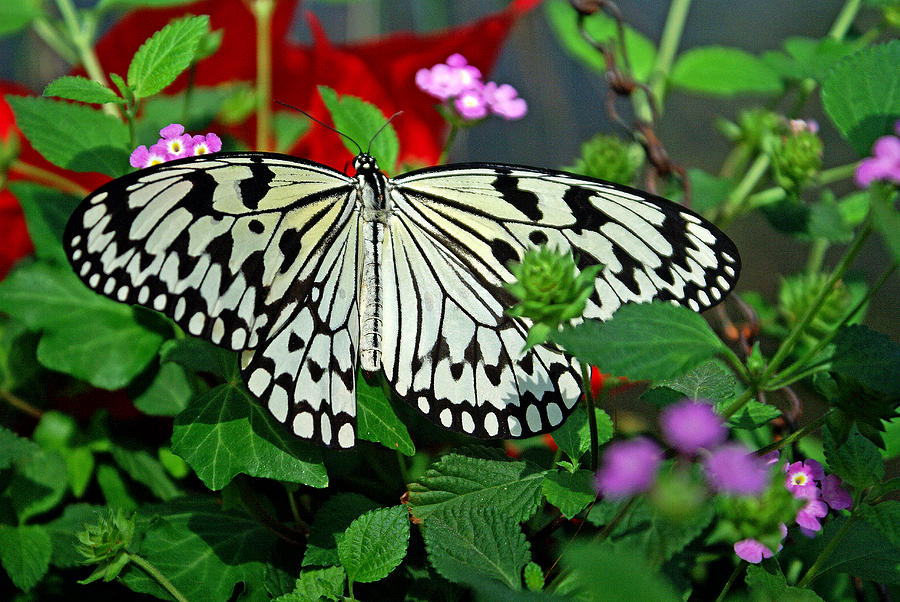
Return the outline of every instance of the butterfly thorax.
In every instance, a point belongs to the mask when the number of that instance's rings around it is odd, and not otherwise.
[[[388,179],[379,168],[374,158],[366,153],[361,153],[354,160],[356,187],[360,209],[362,236],[362,272],[358,292],[360,327],[360,365],[365,372],[375,372],[381,368],[381,353],[383,313],[382,276],[381,271],[385,228],[389,223],[391,210]]]

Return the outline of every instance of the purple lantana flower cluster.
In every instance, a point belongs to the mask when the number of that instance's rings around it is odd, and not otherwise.
[[[527,102],[519,96],[515,88],[508,84],[498,84],[494,82],[483,82],[480,70],[476,67],[468,64],[466,58],[457,53],[450,56],[445,63],[440,63],[428,69],[420,69],[415,76],[416,85],[425,92],[451,105],[459,116],[466,120],[479,120],[493,114],[509,120],[521,119],[527,112]]]
[[[895,135],[888,135],[878,138],[872,148],[873,156],[862,161],[855,171],[855,180],[859,187],[866,188],[870,186],[873,181],[886,181],[900,186],[900,120],[895,125]]]
[[[149,147],[142,145],[136,148],[130,156],[130,164],[137,168],[144,168],[181,158],[219,152],[222,146],[221,140],[215,133],[209,133],[205,135],[186,135],[184,125],[173,123],[160,130],[160,139],[154,144]]]

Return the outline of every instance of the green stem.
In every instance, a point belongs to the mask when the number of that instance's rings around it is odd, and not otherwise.
[[[805,271],[810,276],[817,273],[821,270],[825,253],[830,245],[829,240],[822,238],[814,240],[810,248],[809,255],[807,259]]]
[[[582,370],[583,385],[585,397],[590,438],[590,470],[596,473],[599,463],[599,440],[596,420],[595,401],[591,386],[591,367],[583,362],[581,366]]]
[[[187,598],[152,564],[141,556],[134,554],[126,553],[130,561],[135,563],[140,567],[154,579],[174,598],[179,602],[187,602]]]
[[[253,0],[251,7],[256,23],[256,82],[257,106],[256,150],[263,151],[271,150],[270,136],[272,119],[272,41],[271,36],[272,16],[274,8],[274,0]]]
[[[647,84],[657,104],[657,110],[662,111],[667,79],[675,58],[683,33],[687,17],[692,0],[672,0],[660,39],[658,51]],[[652,119],[649,104],[642,94],[641,100],[635,103],[636,115],[644,121],[650,123]]]
[[[752,387],[751,387],[744,390],[722,413],[723,418],[729,418],[738,411],[749,401],[754,397],[756,390]]]
[[[857,233],[849,248],[839,263],[802,317],[779,347],[758,381],[764,385],[769,380],[781,364],[788,356],[806,328],[813,320],[838,281],[842,278],[847,270],[855,259],[871,232],[871,224],[868,218],[864,225]]]
[[[446,161],[453,143],[459,131],[459,127],[455,124],[451,124],[451,128],[448,135],[438,160],[438,165],[443,165]]]
[[[732,191],[724,205],[724,210],[717,224],[720,228],[724,228],[736,217],[742,213],[747,200],[751,192],[766,173],[770,165],[770,158],[764,154],[759,154],[736,187]]]
[[[9,172],[16,172],[27,177],[31,180],[48,185],[61,191],[76,196],[83,197],[88,195],[90,191],[79,184],[61,175],[16,159],[9,167]]]
[[[805,588],[815,579],[820,568],[825,563],[839,543],[849,531],[851,526],[859,517],[859,513],[854,513],[844,523],[839,530],[818,556],[803,578],[798,583],[796,587]]]
[[[812,432],[819,429],[825,422],[828,416],[837,410],[832,408],[820,417],[782,439],[769,444],[757,450],[756,455],[761,456],[765,455],[775,450],[781,449]]]
[[[828,169],[818,173],[814,178],[803,186],[803,190],[813,187],[822,187],[835,182],[843,180],[852,176],[859,162],[842,165]],[[787,197],[787,194],[782,187],[775,187],[767,188],[748,197],[745,205],[745,209],[749,210],[777,202]]]
[[[729,348],[723,344],[721,351],[727,361],[743,380],[748,381],[749,379],[749,375],[745,366],[734,352]]]
[[[15,395],[7,390],[0,390],[0,397],[2,397],[12,406],[23,412],[28,414],[37,419],[40,420],[43,414],[41,410]]]
[[[861,4],[861,0],[847,0],[835,20],[827,36],[837,40],[843,39],[855,19]]]
[[[32,26],[36,34],[65,61],[71,64],[76,64],[79,59],[77,52],[60,33],[59,30],[44,17],[39,17],[32,22]]]
[[[745,567],[746,563],[742,560],[737,565],[730,576],[716,600],[716,602],[720,602],[724,600],[726,595],[734,583]]]

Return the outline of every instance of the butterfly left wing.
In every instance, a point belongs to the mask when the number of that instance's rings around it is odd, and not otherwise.
[[[667,299],[700,311],[720,301],[736,282],[741,264],[734,244],[715,227],[684,207],[636,190],[562,172],[501,165],[475,164],[428,168],[393,179],[391,249],[386,254],[386,334],[383,350],[384,371],[395,390],[436,422],[453,429],[486,437],[528,436],[552,430],[572,408],[580,393],[580,376],[574,364],[557,351],[540,346],[519,357],[529,321],[509,318],[502,312],[516,301],[501,285],[512,280],[507,263],[521,260],[527,248],[547,242],[563,251],[573,250],[580,268],[604,264],[585,309],[585,317],[607,319],[622,303]]]

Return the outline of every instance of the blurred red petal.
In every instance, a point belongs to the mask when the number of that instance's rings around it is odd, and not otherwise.
[[[18,202],[15,197],[9,190],[3,189],[0,193],[0,242],[0,280],[6,275],[17,260],[28,255],[34,250],[27,231],[23,214]]]

